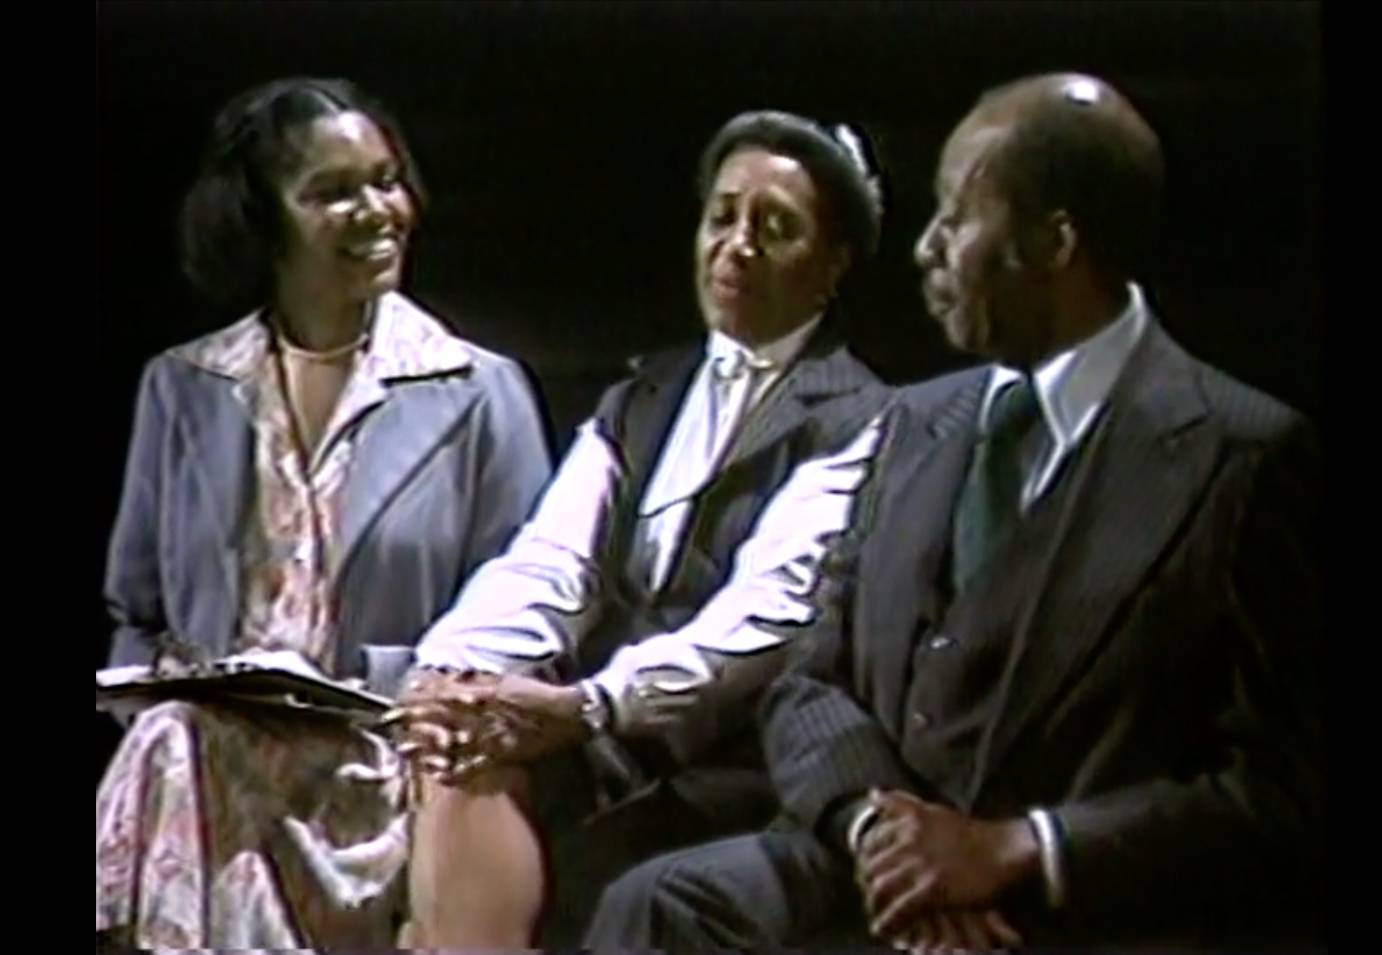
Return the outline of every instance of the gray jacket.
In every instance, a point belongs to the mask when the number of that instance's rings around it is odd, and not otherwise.
[[[499,551],[526,517],[550,473],[550,459],[533,396],[515,362],[460,340],[406,298],[391,293],[380,300],[371,349],[388,357],[379,400],[360,425],[346,490],[338,561],[330,570],[338,608],[339,632],[332,672],[338,676],[363,675],[382,689],[390,682],[378,667],[396,671],[427,626],[445,610],[472,569]],[[238,627],[242,596],[240,540],[253,515],[254,436],[241,381],[236,375],[268,341],[254,316],[151,360],[141,381],[124,485],[110,549],[105,585],[106,602],[117,625],[111,652],[112,665],[150,662],[162,633],[218,656],[230,652]]]

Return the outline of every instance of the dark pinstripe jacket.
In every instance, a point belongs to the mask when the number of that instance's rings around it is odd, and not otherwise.
[[[1102,418],[1052,493],[1039,502],[992,561],[956,596],[946,592],[952,512],[972,444],[987,368],[965,371],[906,389],[892,410],[878,478],[863,499],[844,613],[767,693],[763,714],[768,765],[787,812],[809,827],[825,826],[838,807],[872,787],[902,788],[988,819],[1016,815],[1035,805],[1053,809],[1066,835],[1070,901],[1060,919],[1040,913],[1027,938],[1209,939],[1257,901],[1263,883],[1290,883],[1311,870],[1322,847],[1323,761],[1315,663],[1321,629],[1315,544],[1316,470],[1313,437],[1300,415],[1188,356],[1153,322],[1132,356]]]

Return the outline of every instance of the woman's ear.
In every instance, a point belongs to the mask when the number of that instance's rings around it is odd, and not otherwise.
[[[834,297],[843,278],[847,273],[852,264],[852,250],[848,245],[842,243],[835,247],[827,267],[829,281],[826,293],[826,304]]]

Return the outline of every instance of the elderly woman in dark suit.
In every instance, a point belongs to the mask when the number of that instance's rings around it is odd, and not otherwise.
[[[878,444],[878,428],[865,426],[889,401],[889,392],[848,350],[833,301],[842,282],[876,247],[883,207],[864,141],[853,130],[770,109],[734,116],[711,139],[700,158],[701,213],[694,231],[693,282],[705,335],[693,345],[650,358],[608,392],[578,435],[533,516],[506,551],[472,575],[455,606],[424,636],[399,709],[400,752],[422,771],[410,872],[411,942],[423,946],[491,949],[575,943],[607,882],[650,855],[759,827],[777,808],[750,723],[758,695],[812,628],[804,597],[825,584],[827,551],[843,531]]]
[[[181,235],[185,269],[196,284],[244,319],[154,358],[142,378],[126,477],[109,558],[105,595],[116,624],[111,663],[153,664],[163,649],[180,646],[203,658],[277,651],[333,677],[362,677],[377,687],[410,658],[409,648],[448,605],[471,570],[498,552],[524,519],[549,474],[550,463],[532,393],[516,363],[463,340],[397,290],[424,195],[413,163],[395,123],[351,84],[337,80],[294,79],[271,82],[232,99],[216,120],[202,169],[182,208]],[[399,780],[382,740],[339,719],[227,704],[168,702],[146,710],[131,724],[97,791],[97,935],[147,946],[288,947],[339,942],[391,945],[397,925],[397,859],[405,844]]]

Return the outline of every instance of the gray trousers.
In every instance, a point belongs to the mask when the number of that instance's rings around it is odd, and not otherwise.
[[[858,891],[852,883],[849,863],[802,830],[771,830],[758,834],[732,838],[660,856],[629,871],[605,890],[587,931],[584,944],[594,952],[657,949],[672,953],[697,953],[733,949],[758,952],[806,948],[831,951],[887,948],[869,937]],[[1300,934],[1269,932],[1252,940],[1187,939],[1105,940],[1098,936],[1114,934],[1108,927],[1078,936],[1061,933],[1026,900],[1015,900],[1010,916],[1027,938],[1024,955],[1255,955],[1266,952],[1323,954],[1323,941]]]
[[[633,868],[605,890],[587,930],[584,944],[592,950],[659,949],[671,953],[735,949],[760,951],[805,945],[854,948],[881,947],[869,937],[848,864],[808,832],[797,830],[769,830],[762,833],[731,838],[663,855]]]

